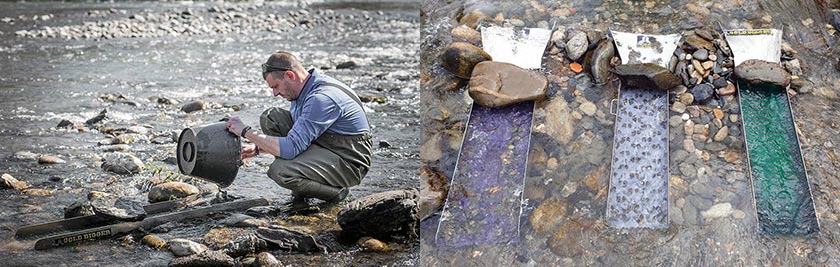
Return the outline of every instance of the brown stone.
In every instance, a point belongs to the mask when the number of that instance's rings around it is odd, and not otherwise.
[[[545,125],[541,128],[537,128],[537,130],[545,133],[555,140],[560,144],[565,145],[571,141],[574,131],[574,119],[570,112],[567,101],[562,98],[555,98],[548,101],[542,102],[545,113]]]
[[[200,190],[196,187],[192,185],[186,183],[180,182],[168,182],[166,183],[159,184],[151,188],[148,194],[148,199],[150,203],[152,203],[185,197],[190,195],[199,194]]]
[[[166,245],[166,241],[162,238],[155,235],[147,235],[143,237],[142,242],[143,243],[153,248],[162,248]]]
[[[693,35],[686,36],[683,43],[687,44],[694,49],[698,49],[702,48],[707,50],[711,52],[711,51],[715,51],[715,46],[710,42],[706,40],[699,36],[692,34]]]
[[[386,243],[376,239],[369,237],[362,237],[357,241],[357,245],[364,251],[375,252],[385,252],[389,251],[389,247]]]
[[[567,206],[565,202],[562,198],[555,197],[547,200],[534,210],[530,217],[530,222],[533,229],[538,233],[542,235],[549,234],[557,229],[566,219]]]
[[[486,61],[476,65],[469,83],[469,94],[479,105],[487,107],[500,107],[525,101],[543,99],[548,85],[548,80],[542,73],[526,70],[512,64],[500,62]]]
[[[465,25],[461,25],[453,28],[450,32],[451,33],[453,42],[466,42],[476,46],[481,46],[481,34],[476,30]]]
[[[721,88],[717,89],[718,93],[718,95],[722,96],[726,96],[734,94],[736,92],[736,88],[734,84],[730,82],[726,82],[728,83],[726,87]]]
[[[721,157],[727,162],[730,163],[736,163],[740,161],[740,153],[735,151],[723,151],[718,155]]]
[[[769,82],[786,88],[790,84],[791,76],[777,63],[769,62],[761,60],[756,60],[748,60],[743,62],[735,68],[735,75],[753,84]]]
[[[705,69],[700,62],[701,61],[696,60],[692,60],[692,64],[694,67],[695,71],[697,71],[701,76],[701,77],[705,75],[706,72]]]
[[[715,118],[722,120],[724,115],[723,111],[720,109],[715,108],[712,112]]]
[[[581,254],[584,250],[580,243],[587,241],[583,239],[583,225],[576,221],[569,221],[562,226],[556,233],[549,238],[548,243],[549,249],[557,255],[564,257],[573,257]]]
[[[28,188],[28,186],[26,182],[17,180],[17,179],[12,176],[8,174],[4,173],[2,176],[2,184],[3,188],[7,188],[11,189],[20,190],[18,191]]]
[[[468,13],[461,17],[460,21],[459,22],[471,28],[475,29],[477,26],[481,21],[485,21],[492,20],[492,18],[484,13],[478,10],[474,10],[474,11]]]
[[[712,69],[715,65],[715,62],[711,61],[707,61],[702,63],[701,64],[701,65],[704,70],[708,70]]]
[[[628,64],[616,66],[614,72],[628,85],[632,87],[643,88],[657,88],[661,90],[669,90],[681,84],[681,79],[675,75],[668,69],[655,64],[646,63],[644,64]]]
[[[587,187],[592,191],[597,193],[607,184],[607,180],[608,176],[604,175],[606,169],[605,166],[607,165],[602,165],[602,166],[586,175],[583,180],[583,184]]]
[[[28,195],[39,196],[47,196],[52,195],[53,191],[45,189],[29,188],[27,189],[22,190],[22,192]]]
[[[465,42],[456,42],[449,45],[443,52],[441,59],[441,63],[444,68],[460,78],[466,79],[470,79],[474,67],[479,63],[485,61],[492,60],[492,57],[479,47]]]
[[[43,155],[38,158],[38,163],[41,164],[61,164],[66,162],[62,159],[56,156],[48,155]]]

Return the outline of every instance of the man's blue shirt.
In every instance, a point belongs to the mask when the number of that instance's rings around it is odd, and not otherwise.
[[[292,117],[293,125],[288,135],[279,138],[280,158],[287,159],[292,159],[308,148],[313,141],[325,132],[343,135],[356,135],[365,133],[370,131],[368,121],[362,108],[356,101],[339,88],[327,84],[337,84],[348,89],[350,93],[355,94],[349,87],[337,80],[324,74],[320,74],[316,69],[309,70],[310,75],[307,79],[298,98],[291,102],[290,112]]]

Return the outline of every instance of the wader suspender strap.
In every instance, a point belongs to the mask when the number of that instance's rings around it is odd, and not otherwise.
[[[367,119],[366,113],[364,110],[364,106],[363,106],[361,101],[357,95],[349,91],[349,89],[336,83],[324,82],[319,85],[323,85],[330,86],[338,88],[342,91],[357,103],[365,115],[366,121]],[[370,126],[370,122],[368,121],[369,132],[373,129]]]

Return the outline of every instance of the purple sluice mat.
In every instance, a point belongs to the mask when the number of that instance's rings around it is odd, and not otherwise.
[[[534,100],[499,108],[487,108],[474,104],[472,109],[450,188],[435,238],[436,242],[441,246],[458,247],[480,244],[514,243],[519,241],[519,228],[522,205],[521,195],[523,190],[534,106]]]

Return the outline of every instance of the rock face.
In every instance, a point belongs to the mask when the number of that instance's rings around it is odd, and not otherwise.
[[[199,189],[192,185],[181,182],[168,182],[166,183],[159,184],[150,189],[148,196],[149,203],[153,203],[172,199],[181,198],[191,195],[198,194],[200,193]]]
[[[228,255],[220,251],[206,251],[203,253],[174,259],[169,263],[168,267],[231,267],[236,265],[235,259]]]
[[[577,61],[581,56],[585,54],[588,48],[589,44],[587,35],[585,32],[581,31],[572,36],[567,42],[566,45],[567,56],[573,61]]]
[[[443,52],[441,59],[441,63],[444,68],[458,77],[464,79],[470,79],[474,67],[479,63],[485,61],[492,60],[492,57],[480,48],[469,43],[463,42],[456,42],[449,45]]]
[[[176,238],[166,242],[169,249],[174,255],[179,257],[202,253],[208,249],[205,245],[197,243],[193,241],[185,239]]]
[[[635,87],[649,88],[653,87],[662,90],[669,90],[681,84],[681,79],[665,68],[655,64],[647,63],[643,64],[630,64],[620,65],[615,68],[614,72],[618,75],[629,85]]]
[[[779,64],[760,60],[748,60],[743,62],[735,68],[735,75],[753,84],[767,82],[775,84],[786,88],[790,83],[790,74],[783,70]]]
[[[536,72],[523,69],[515,65],[507,63],[489,61],[478,63],[472,73],[472,77],[469,82],[469,94],[478,104],[487,107],[500,107],[530,100],[539,100],[544,98],[546,90],[548,86],[548,80],[543,74]]]
[[[105,155],[103,164],[101,166],[104,170],[119,174],[134,174],[142,172],[144,168],[144,163],[138,158],[130,154],[117,152],[115,153],[110,153]]]
[[[18,190],[22,190],[28,188],[28,186],[26,182],[20,181],[16,179],[12,176],[8,174],[4,173],[1,178],[2,178],[2,184],[3,188],[13,189]]]
[[[417,237],[418,233],[419,192],[415,189],[408,189],[376,193],[350,202],[339,212],[337,220],[342,229],[342,232],[351,236],[368,236],[385,239],[395,235]]]

